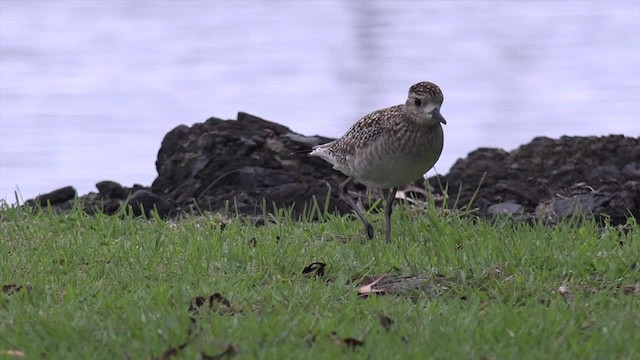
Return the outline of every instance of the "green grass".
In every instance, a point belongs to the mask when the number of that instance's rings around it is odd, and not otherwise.
[[[0,358],[10,350],[22,351],[26,358],[76,359],[111,358],[149,359],[185,342],[191,326],[191,340],[176,358],[192,359],[219,354],[232,344],[238,358],[287,359],[354,357],[363,359],[424,358],[448,359],[565,358],[596,359],[631,359],[640,357],[640,238],[640,227],[631,220],[625,229],[610,227],[600,228],[588,221],[574,221],[551,228],[540,225],[529,226],[508,221],[474,221],[451,212],[399,208],[394,214],[394,242],[383,243],[383,217],[370,214],[377,232],[374,241],[366,241],[360,223],[347,217],[325,216],[318,222],[293,222],[284,214],[275,217],[278,222],[256,227],[240,217],[224,223],[219,217],[190,217],[176,222],[84,215],[80,210],[61,216],[46,210],[34,213],[7,207],[0,211],[0,285],[14,284],[32,287],[10,294],[0,293]],[[413,292],[403,295],[357,297],[359,278],[384,274],[439,274],[445,277],[447,288],[439,292]],[[228,299],[232,307],[201,308],[192,327],[188,309],[191,298],[217,293]],[[323,278],[305,277],[301,269],[317,260],[327,264]],[[364,345],[354,348],[336,344],[335,337],[361,339]],[[396,321],[387,331],[378,320],[382,314]],[[558,290],[561,285],[571,292],[563,295]]]

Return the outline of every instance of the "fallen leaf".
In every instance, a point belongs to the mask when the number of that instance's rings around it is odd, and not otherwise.
[[[230,303],[228,299],[227,299],[219,293],[215,293],[207,297],[201,296],[197,296],[191,299],[189,303],[189,307],[188,312],[194,314],[198,312],[204,305],[208,303],[210,309],[217,310],[218,313],[221,314],[233,315],[235,312]]]
[[[357,339],[353,338],[346,338],[342,339],[338,336],[336,332],[335,331],[331,333],[330,337],[334,342],[337,346],[344,346],[352,350],[356,350],[360,346],[364,345],[364,341],[362,340]]]
[[[23,351],[19,350],[2,350],[1,352],[0,350],[0,355],[2,355],[10,357],[25,357],[25,353]]]
[[[188,312],[190,313],[194,313],[198,311],[205,303],[207,299],[203,296],[197,296],[193,298],[192,298],[189,303],[189,307]]]
[[[377,284],[378,282],[384,278],[384,276],[382,276],[377,279],[369,284],[360,287],[357,292],[359,296],[367,296],[373,293],[383,293],[383,290],[377,290],[373,289],[373,286]]]
[[[323,277],[325,273],[325,270],[326,264],[322,262],[313,262],[304,268],[302,272],[303,275],[310,276]]]
[[[213,306],[214,303],[218,303],[223,305],[228,308],[231,308],[231,303],[219,293],[213,293],[209,298],[210,306]]]
[[[503,275],[503,271],[499,268],[498,267],[494,267],[490,272],[490,276],[493,277],[499,277]]]
[[[219,229],[220,231],[224,231],[228,225],[230,225],[232,222],[232,220],[228,218],[219,218],[220,223],[219,224]]]
[[[634,296],[639,294],[640,290],[640,284],[637,284],[633,285],[628,285],[623,287],[623,292],[625,295],[629,295]]]
[[[6,284],[8,285],[3,285],[2,290],[5,295],[12,295],[24,289],[26,289],[28,293],[32,290],[32,286],[28,284],[24,286],[23,285],[11,284]]]
[[[558,289],[559,294],[563,296],[564,297],[568,296],[570,294],[570,290],[565,286],[560,286]]]
[[[214,293],[208,297],[200,296],[190,299],[188,312],[195,315],[204,305],[208,303],[210,309],[216,306],[224,308],[218,310],[224,312],[234,314],[230,302],[219,293]],[[171,359],[179,354],[183,349],[187,347],[192,340],[194,334],[197,329],[197,321],[195,317],[191,316],[190,319],[190,325],[187,331],[187,340],[183,343],[175,347],[172,347],[163,352],[160,356],[152,357],[152,360],[166,360]],[[201,353],[201,359],[208,360],[214,359],[218,360],[233,356],[237,353],[236,349],[231,345],[228,345],[224,351],[215,355],[208,355],[204,353]]]
[[[379,317],[379,321],[381,325],[386,331],[390,331],[391,328],[395,322],[394,320],[389,317],[385,315],[380,315]]]
[[[359,297],[366,298],[372,294],[381,295],[391,294],[395,295],[414,294],[419,291],[434,296],[438,296],[451,288],[449,282],[445,277],[438,274],[423,274],[407,276],[403,275],[390,275],[386,274],[379,276],[365,276],[359,283],[357,293]]]
[[[364,341],[353,338],[345,338],[344,341],[345,345],[353,350],[357,349],[356,348],[364,345]]]

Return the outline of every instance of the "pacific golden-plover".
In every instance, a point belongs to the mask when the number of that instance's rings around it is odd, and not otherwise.
[[[391,241],[391,216],[393,204],[398,187],[412,182],[418,179],[431,169],[439,158],[443,148],[443,133],[442,124],[447,124],[440,111],[443,101],[443,93],[436,84],[429,82],[421,82],[411,86],[405,103],[372,112],[359,120],[341,137],[331,142],[314,147],[310,155],[319,157],[332,164],[334,168],[349,176],[339,187],[340,196],[347,200],[359,219],[364,225],[368,238],[372,239],[374,235],[373,227],[366,219],[353,200],[348,194],[347,187],[350,182],[355,180],[371,188],[391,189],[385,209],[386,235],[386,242]]]

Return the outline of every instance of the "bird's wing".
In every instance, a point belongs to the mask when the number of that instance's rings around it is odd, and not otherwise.
[[[329,148],[332,152],[337,153],[343,156],[354,155],[358,149],[363,149],[378,139],[382,134],[393,130],[394,121],[389,120],[401,118],[403,114],[403,105],[395,106],[375,111],[365,116],[358,121],[340,138],[331,143]]]

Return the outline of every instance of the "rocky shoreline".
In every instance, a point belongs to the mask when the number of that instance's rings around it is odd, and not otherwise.
[[[290,208],[296,218],[309,212],[314,199],[319,208],[342,214],[349,213],[350,207],[336,195],[338,184],[346,178],[322,160],[306,156],[313,146],[332,140],[325,137],[300,135],[281,125],[241,112],[235,120],[210,119],[190,126],[181,125],[168,132],[162,142],[156,163],[158,175],[150,186],[125,187],[113,181],[102,181],[96,184],[98,191],[79,196],[71,185],[26,201],[25,206],[50,206],[59,211],[68,211],[77,199],[87,213],[116,214],[123,206],[130,207],[135,214],[149,214],[154,207],[163,218],[187,214],[199,214],[205,211],[238,213],[257,217],[276,208]],[[477,149],[455,163],[447,174],[431,177],[425,181],[418,179],[404,193],[424,199],[424,194],[431,193],[450,209],[464,209],[477,216],[489,217],[504,213],[517,219],[541,219],[553,223],[578,211],[615,225],[625,223],[629,217],[640,220],[640,139],[616,135],[599,137],[564,137],[557,139],[538,137],[510,152],[494,148]],[[356,186],[354,191],[365,194],[365,186]]]

